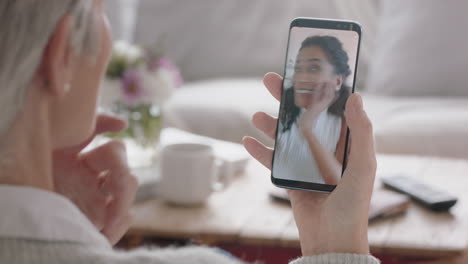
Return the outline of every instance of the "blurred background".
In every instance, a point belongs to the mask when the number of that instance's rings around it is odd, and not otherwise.
[[[301,16],[356,20],[364,27],[356,90],[364,94],[366,108],[374,124],[378,151],[382,153],[424,155],[463,158],[468,158],[468,149],[463,144],[468,134],[468,51],[468,35],[461,25],[468,25],[468,18],[464,13],[468,8],[468,2],[453,0],[442,1],[426,0],[405,1],[401,0],[254,0],[250,1],[214,0],[116,0],[108,2],[109,15],[114,31],[114,38],[143,47],[157,44],[161,53],[172,61],[180,71],[184,81],[182,87],[173,89],[161,105],[164,127],[174,127],[194,133],[239,143],[244,135],[255,136],[272,145],[272,140],[256,130],[250,123],[251,115],[258,110],[277,115],[278,103],[273,100],[261,83],[262,76],[269,71],[283,73],[289,23],[295,17]]]
[[[271,71],[283,74],[289,25],[295,16],[355,20],[363,26],[363,33],[356,90],[363,95],[366,110],[373,123],[379,162],[379,174],[400,174],[414,176],[456,194],[460,199],[455,209],[443,214],[434,213],[417,206],[411,206],[406,216],[376,223],[370,226],[369,239],[373,254],[390,254],[392,258],[382,259],[384,263],[424,263],[412,261],[402,262],[392,257],[407,255],[431,257],[464,252],[467,244],[466,173],[468,154],[468,30],[467,1],[459,0],[248,0],[113,0],[107,2],[116,45],[101,95],[101,106],[105,109],[117,102],[117,108],[127,113],[132,129],[126,134],[137,139],[143,135],[143,145],[155,147],[161,130],[161,142],[173,142],[177,139],[192,140],[194,133],[210,140],[218,139],[239,144],[245,135],[253,136],[272,146],[274,142],[251,125],[251,116],[259,110],[277,116],[279,105],[261,84],[264,74]],[[235,240],[250,241],[262,248],[243,247],[236,244],[225,249],[238,256],[253,260],[261,259],[268,263],[283,263],[300,254],[297,245],[297,231],[289,208],[270,201],[271,185],[266,172],[251,164],[244,176],[236,178],[234,185],[213,196],[206,207],[191,209],[172,207],[153,199],[136,207],[133,230],[139,236],[129,239],[135,246],[141,243],[141,233],[173,238],[202,237],[202,244],[219,245],[205,234],[213,232],[223,238],[234,232]],[[224,160],[233,165],[228,171],[244,168],[249,159],[240,145],[230,143],[219,148]],[[141,186],[139,193],[154,189],[145,179],[141,171],[137,171]],[[374,204],[386,205],[390,200],[385,197],[379,200],[374,197]],[[293,241],[293,248],[278,249],[278,244],[285,246],[284,241]],[[130,163],[144,159],[147,155],[130,156]],[[466,263],[466,258],[457,262],[440,261],[435,263]],[[154,171],[149,170],[147,179],[154,179]],[[275,247],[267,248],[268,242]]]

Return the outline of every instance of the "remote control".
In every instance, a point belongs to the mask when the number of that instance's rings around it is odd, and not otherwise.
[[[426,207],[434,211],[445,211],[449,209],[456,204],[458,198],[444,191],[439,190],[416,179],[412,177],[404,176],[394,176],[392,177],[387,177],[382,179],[384,186],[402,193],[409,195],[412,199]]]

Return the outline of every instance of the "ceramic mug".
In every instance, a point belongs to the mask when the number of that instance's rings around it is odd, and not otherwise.
[[[198,205],[204,203],[210,196],[215,191],[222,189],[222,185],[219,181],[219,173],[221,165],[221,161],[216,158],[212,146],[205,144],[183,143],[171,144],[166,146],[161,150],[160,163],[161,174],[157,192],[159,197],[170,203],[180,205]]]

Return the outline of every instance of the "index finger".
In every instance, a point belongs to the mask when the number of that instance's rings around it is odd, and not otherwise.
[[[111,115],[105,114],[98,114],[96,122],[96,127],[94,132],[94,136],[104,133],[116,133],[126,129],[127,125],[127,122],[120,118]]]
[[[83,163],[89,170],[93,172],[98,173],[105,171],[118,171],[125,174],[130,174],[130,170],[128,166],[126,150],[125,144],[122,142],[117,140],[113,140],[87,152],[80,154],[80,159]]]
[[[58,151],[62,155],[73,154],[77,154],[92,142],[97,135],[105,133],[116,133],[126,129],[127,125],[126,121],[114,116],[106,114],[98,114],[96,121],[95,129],[92,135],[82,143],[76,146],[70,147]]]

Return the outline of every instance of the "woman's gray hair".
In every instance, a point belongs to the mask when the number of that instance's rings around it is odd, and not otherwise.
[[[60,20],[64,15],[69,14],[74,18],[70,42],[71,47],[75,53],[90,52],[95,48],[97,34],[91,32],[93,20],[92,11],[94,0],[0,0],[0,137],[8,131],[18,113],[21,109],[27,89],[39,67],[46,47]]]

